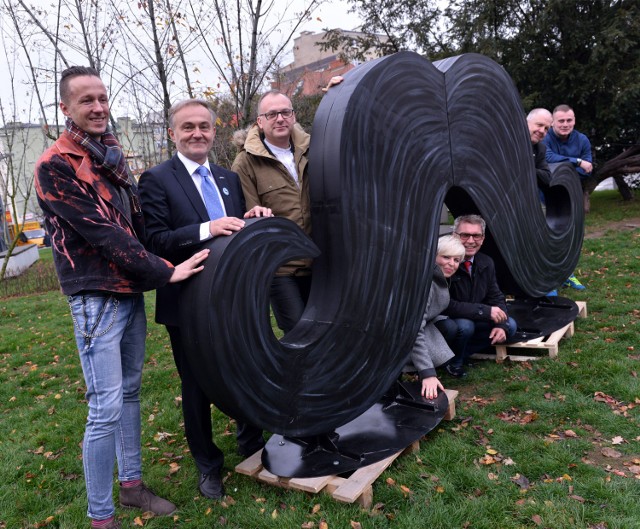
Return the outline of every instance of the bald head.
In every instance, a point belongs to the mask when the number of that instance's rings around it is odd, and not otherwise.
[[[527,116],[527,122],[532,144],[537,144],[545,137],[553,121],[553,116],[547,109],[541,108],[535,108]]]

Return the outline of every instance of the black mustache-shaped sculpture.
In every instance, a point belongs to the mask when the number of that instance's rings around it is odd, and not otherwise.
[[[442,206],[445,202],[454,214],[478,212],[486,219],[490,233],[486,245],[500,268],[502,282],[538,298],[570,276],[581,250],[583,217],[580,187],[570,169],[557,171],[547,194],[547,218],[543,215],[538,198],[531,144],[518,92],[501,66],[480,55],[465,55],[433,64],[416,54],[404,52],[359,66],[323,98],[313,125],[310,161],[313,243],[291,222],[278,218],[255,220],[233,237],[220,237],[208,245],[212,250],[204,271],[185,285],[182,324],[193,365],[200,365],[199,380],[213,402],[225,413],[286,436],[311,436],[329,432],[351,421],[373,405],[397,379],[416,338],[429,291]],[[280,264],[302,256],[314,257],[312,290],[307,308],[298,325],[279,342],[271,331],[268,294],[271,278]]]

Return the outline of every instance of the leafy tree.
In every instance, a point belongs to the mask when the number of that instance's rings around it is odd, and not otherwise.
[[[637,147],[640,139],[640,4],[637,0],[454,0],[441,12],[427,0],[387,0],[380,4],[366,0],[351,0],[352,7],[365,21],[362,28],[370,45],[376,46],[370,34],[390,32],[395,36],[391,40],[398,45],[393,49],[388,45],[377,47],[384,54],[408,48],[427,55],[433,60],[463,53],[475,52],[487,55],[503,65],[514,81],[522,96],[525,110],[541,106],[551,109],[565,102],[575,108],[577,128],[589,136],[596,155],[597,169],[587,187],[592,190],[604,177],[615,176],[625,199],[632,196],[621,176],[640,170],[640,158]],[[333,38],[329,43],[337,50],[341,42]]]

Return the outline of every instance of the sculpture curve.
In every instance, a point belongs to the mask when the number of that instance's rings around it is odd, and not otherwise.
[[[503,259],[519,286],[531,295],[541,295],[569,276],[579,257],[582,230],[579,187],[560,174],[551,187],[551,215],[545,220],[538,202],[531,148],[523,113],[514,85],[499,65],[477,54],[433,64],[414,53],[404,52],[359,66],[325,96],[314,119],[309,167],[313,238],[320,252],[313,265],[313,280],[309,303],[298,325],[278,343],[268,325],[268,295],[270,279],[279,265],[295,257],[314,256],[314,248],[295,225],[283,219],[258,219],[230,238],[213,240],[205,271],[194,278],[183,289],[191,302],[181,315],[189,352],[200,369],[200,382],[213,402],[227,414],[285,436],[309,436],[330,431],[352,420],[374,404],[395,379],[406,362],[421,322],[430,285],[442,203],[455,212],[480,212],[486,219]],[[207,309],[194,319],[192,306]],[[571,206],[560,205],[565,197]],[[519,261],[525,256],[527,269]]]

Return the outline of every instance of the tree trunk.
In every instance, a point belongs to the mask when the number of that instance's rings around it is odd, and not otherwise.
[[[632,191],[624,179],[622,175],[617,175],[613,177],[618,187],[618,189],[622,197],[625,201],[633,200],[634,196]]]
[[[616,183],[623,200],[632,200],[634,196],[633,192],[624,180],[623,176],[640,172],[640,146],[636,145],[627,149],[615,157],[609,160],[595,170],[594,174],[584,183],[584,188],[585,192],[590,193],[596,188],[599,183],[607,178],[612,177]]]

